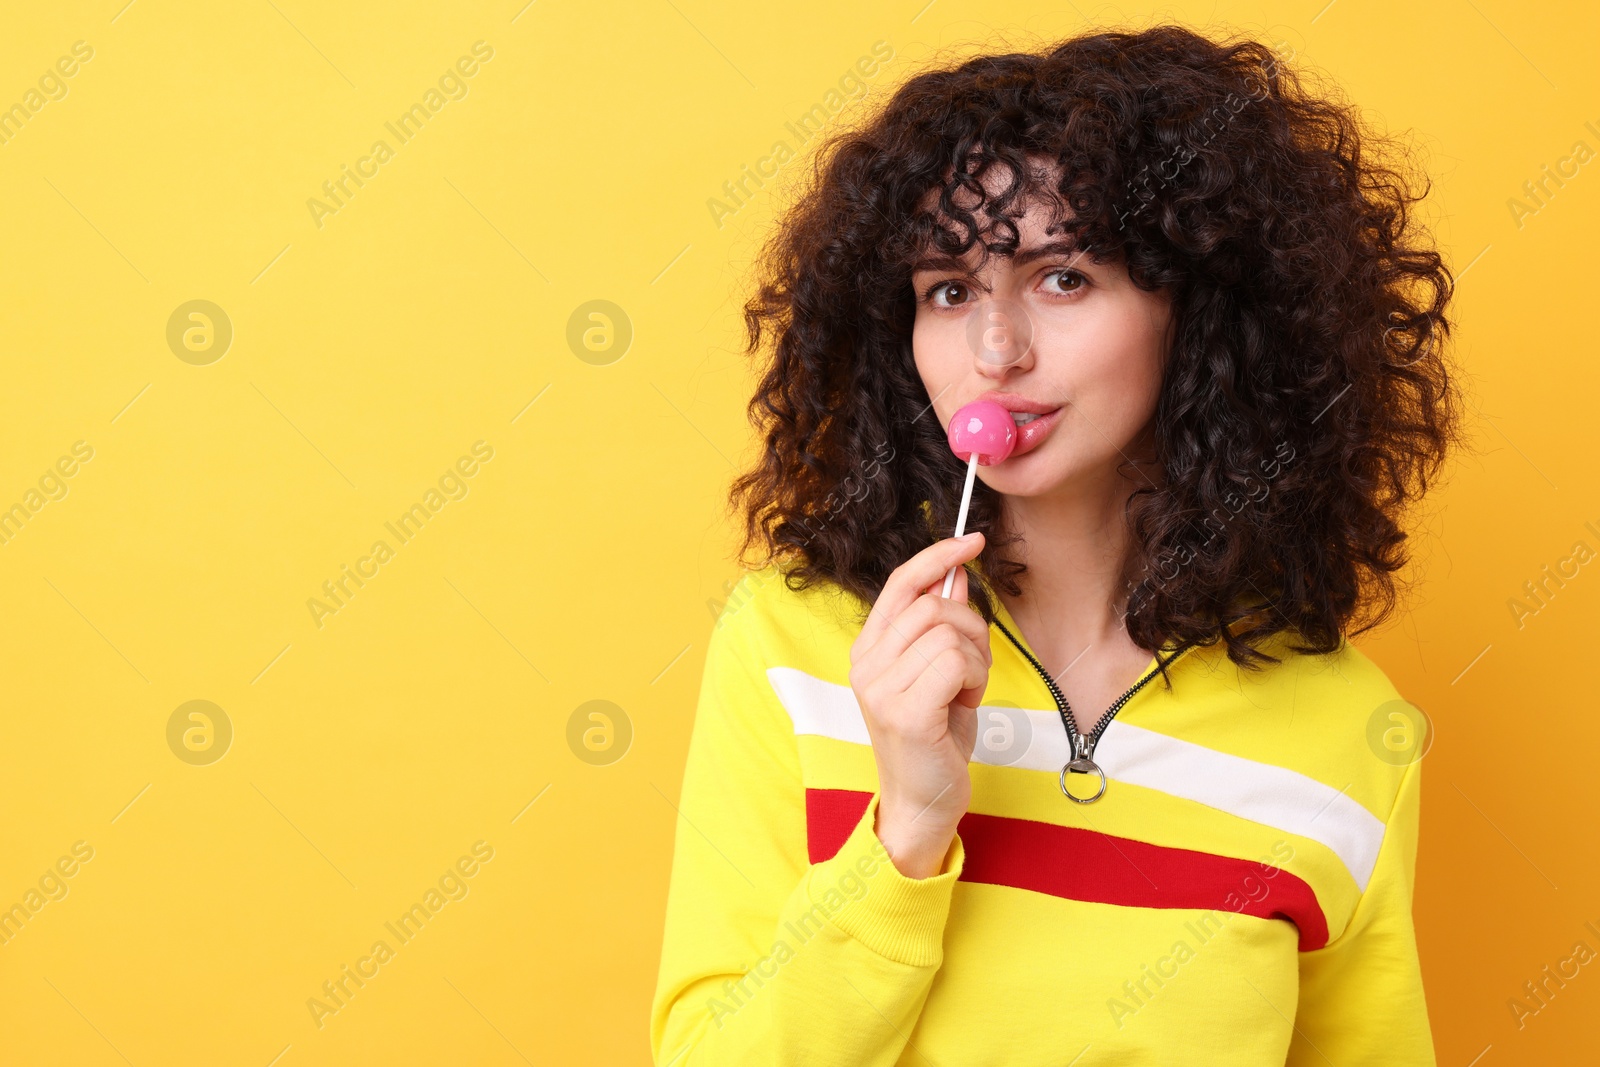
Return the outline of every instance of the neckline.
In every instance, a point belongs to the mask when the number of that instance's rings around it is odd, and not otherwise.
[[[1042,661],[1026,636],[1017,620],[1000,597],[991,590],[997,616],[1007,627],[1033,659],[1042,665]],[[1134,680],[1123,691],[1138,686],[1153,672],[1159,670],[1163,662],[1169,666],[1179,657],[1173,652],[1170,642],[1153,654]],[[1009,642],[1002,634],[1002,640]]]
[[[998,618],[1002,620],[1027,652],[1037,662],[1042,663],[1019,623],[989,581],[982,564],[981,558],[974,558],[968,565],[975,570],[988,590]],[[1198,650],[1194,645],[1180,653],[1175,650],[1173,642],[1168,641],[1154,653],[1128,688],[1138,686],[1142,688],[1153,671],[1159,671],[1164,663],[1168,668],[1179,659],[1193,658],[1189,654]],[[969,586],[974,577],[969,573],[968,578]],[[1010,641],[1002,635],[1001,639],[1009,645]],[[1050,684],[1056,684],[1053,677]]]

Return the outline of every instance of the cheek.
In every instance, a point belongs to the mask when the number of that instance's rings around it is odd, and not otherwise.
[[[1143,309],[1121,309],[1095,318],[1092,322],[1080,320],[1072,324],[1069,335],[1056,337],[1052,349],[1062,354],[1065,390],[1089,421],[1113,441],[1124,441],[1136,433],[1153,417],[1161,386],[1163,364],[1160,333]]]
[[[1124,403],[1153,393],[1161,374],[1161,355],[1157,337],[1142,316],[1120,312],[1097,317],[1093,322],[1078,321],[1072,324],[1070,331],[1056,340],[1055,348],[1066,354],[1079,395],[1120,399]]]
[[[926,313],[919,313],[913,325],[912,340],[914,362],[920,376],[932,395],[950,383],[969,362],[963,347],[959,328],[946,321],[941,321]]]
[[[1127,398],[1151,399],[1152,404],[1159,389],[1164,359],[1163,351],[1165,320],[1157,310],[1141,301],[1118,309],[1116,313],[1105,317],[1097,346],[1103,357],[1104,373],[1114,380]]]

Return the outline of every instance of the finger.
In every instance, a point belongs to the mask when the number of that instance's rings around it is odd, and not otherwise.
[[[986,686],[990,664],[970,641],[960,636],[952,636],[948,629],[935,629],[924,635],[886,668],[879,684],[890,694],[905,694],[912,691],[930,675],[937,681],[939,699],[933,705],[943,707],[964,689]]]
[[[941,582],[951,566],[960,564],[976,557],[982,550],[985,540],[981,533],[975,533],[968,539],[946,538],[922,550],[896,568],[886,581],[858,635],[856,647],[864,651],[880,640],[890,620],[895,619],[935,581]]]
[[[929,592],[919,597],[895,623],[886,640],[898,630],[913,637],[944,622],[952,626],[987,656],[989,652],[989,628],[982,616],[963,601],[939,596],[937,592]]]
[[[975,647],[986,661],[993,662],[988,627],[982,617],[965,603],[943,598],[934,593],[924,593],[896,619],[888,620],[881,637],[874,645],[858,654],[851,668],[861,677],[873,677],[887,669],[923,636],[945,624],[951,626],[969,643]]]
[[[968,587],[969,572],[965,564],[956,564],[954,568],[954,577],[949,598],[956,603],[961,604],[968,602]],[[936,581],[920,592],[942,595],[943,591],[944,575],[941,575]]]
[[[903,699],[911,706],[946,709],[962,694],[976,692],[979,696],[972,702],[974,707],[988,685],[989,669],[968,650],[962,649],[959,655],[943,652],[930,663],[912,680],[905,690]]]
[[[952,705],[956,705],[968,712],[975,714],[981,703],[983,696],[987,686],[974,686],[961,690],[951,701]]]

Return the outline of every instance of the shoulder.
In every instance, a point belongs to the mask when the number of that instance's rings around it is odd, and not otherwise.
[[[1341,791],[1381,820],[1389,818],[1407,769],[1425,751],[1427,728],[1422,712],[1405,699],[1379,664],[1346,639],[1337,650],[1319,654],[1294,650],[1303,640],[1293,630],[1276,633],[1259,647],[1279,660],[1258,670],[1240,668],[1228,659],[1220,643],[1205,647],[1187,672],[1191,694],[1223,714],[1207,717],[1217,728],[1226,748],[1238,754],[1287,768]]]
[[[1381,706],[1403,699],[1389,676],[1375,661],[1346,638],[1335,650],[1323,653],[1302,651],[1306,643],[1298,632],[1288,628],[1268,637],[1256,647],[1277,660],[1254,669],[1240,667],[1229,660],[1220,641],[1201,649],[1199,672],[1209,675],[1218,686],[1232,689],[1247,700],[1268,701],[1278,709],[1309,716],[1303,725],[1314,733],[1324,730],[1343,735]]]
[[[833,681],[844,681],[848,674],[850,649],[871,606],[828,579],[817,579],[797,589],[798,580],[779,564],[773,563],[759,569],[745,571],[731,589],[715,621],[712,642],[738,643],[746,655],[757,656],[763,669],[775,666],[791,667]]]

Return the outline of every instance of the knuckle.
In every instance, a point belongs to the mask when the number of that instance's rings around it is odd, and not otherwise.
[[[857,691],[865,701],[875,706],[877,705],[880,687],[881,675],[869,675],[862,674],[854,684]]]

